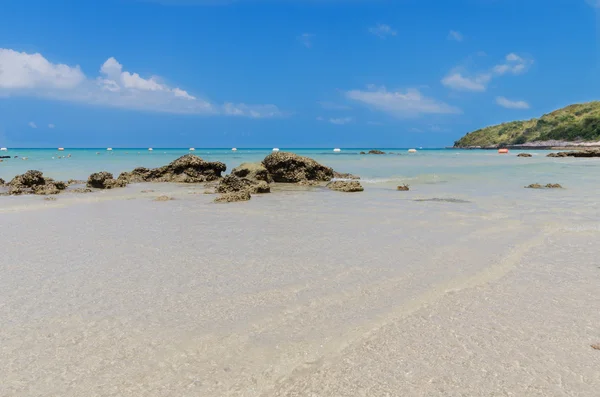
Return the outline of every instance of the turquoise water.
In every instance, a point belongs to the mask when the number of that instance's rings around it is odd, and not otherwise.
[[[341,172],[349,172],[360,175],[365,186],[387,188],[404,182],[425,192],[431,187],[445,185],[442,190],[448,194],[485,195],[503,195],[532,183],[559,183],[591,192],[597,190],[600,185],[600,161],[595,159],[562,159],[546,158],[546,151],[532,151],[533,158],[517,158],[517,150],[503,156],[494,151],[476,150],[424,149],[414,154],[407,153],[407,149],[385,149],[387,155],[362,155],[358,153],[369,149],[343,149],[338,154],[331,149],[280,149],[311,157]],[[109,171],[116,175],[139,166],[148,167],[162,166],[183,155],[191,152],[187,149],[155,149],[151,151],[144,149],[68,149],[62,152],[52,149],[10,149],[0,155],[19,156],[0,162],[0,178],[7,180],[30,169],[41,170],[45,175],[58,179],[86,179],[92,172]],[[196,149],[193,153],[208,161],[223,161],[229,170],[244,162],[258,162],[271,152],[270,148],[260,149],[239,149],[235,152],[230,149]],[[58,158],[70,154],[71,158]]]

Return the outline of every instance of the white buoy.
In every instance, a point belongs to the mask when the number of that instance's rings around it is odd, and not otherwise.
[[[110,148],[105,149],[108,151],[112,151],[114,149]]]
[[[148,151],[153,151],[153,148],[148,148]]]
[[[195,151],[195,148],[189,148],[189,151]]]
[[[7,151],[8,149],[4,147],[2,147],[1,149],[0,147],[0,151]]]
[[[58,151],[64,151],[64,148],[60,147],[59,146]]]
[[[336,148],[332,150],[335,152],[341,152],[341,149],[340,148]]]
[[[273,152],[277,152],[281,149],[277,148],[273,148],[272,150]]]
[[[237,148],[233,147],[235,148],[230,149],[233,151],[237,151]]]
[[[409,149],[408,152],[411,153],[417,153],[417,150],[415,149]]]

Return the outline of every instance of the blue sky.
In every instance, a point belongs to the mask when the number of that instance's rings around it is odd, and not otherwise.
[[[571,103],[600,99],[598,29],[600,1],[590,0],[221,0],[3,0],[0,15],[0,146],[19,147],[234,147],[437,147],[449,145],[469,131],[500,122],[534,117]]]

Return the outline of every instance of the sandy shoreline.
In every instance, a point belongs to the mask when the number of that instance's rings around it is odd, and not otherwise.
[[[575,210],[544,218],[534,202],[529,211],[510,212],[480,198],[465,204],[412,201],[429,193],[410,192],[413,196],[399,198],[396,192],[369,190],[357,195],[323,190],[287,191],[257,196],[249,202],[220,205],[211,203],[213,195],[189,194],[202,188],[156,183],[151,194],[143,184],[116,190],[61,198],[49,204],[38,197],[21,197],[2,209],[0,235],[4,245],[0,284],[1,396],[164,395],[248,396],[465,395],[592,395],[599,385],[600,353],[589,346],[600,341],[597,312],[599,283],[593,254],[600,228]],[[177,200],[155,203],[151,195],[170,194]]]

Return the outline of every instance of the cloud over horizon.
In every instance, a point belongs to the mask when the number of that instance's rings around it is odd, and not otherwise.
[[[424,96],[418,89],[411,88],[404,91],[388,91],[385,86],[378,87],[370,85],[367,90],[350,90],[345,93],[346,97],[350,99],[361,103],[373,109],[387,113],[398,118],[405,118],[418,117],[424,114],[458,114],[463,112],[458,108],[447,104],[438,100]]]
[[[237,116],[253,118],[265,118],[282,116],[282,112],[274,105],[255,105],[226,103],[222,105],[214,104],[207,100],[199,98],[178,87],[170,87],[158,77],[143,78],[139,74],[125,71],[122,65],[113,57],[108,58],[100,68],[100,75],[95,78],[88,78],[78,65],[74,66],[52,63],[39,53],[30,54],[9,49],[0,48],[0,94],[20,96],[27,96],[53,100],[143,111],[150,111],[179,114],[218,115]]]

